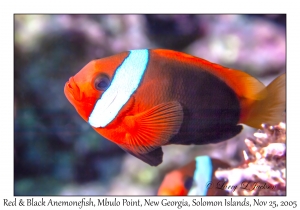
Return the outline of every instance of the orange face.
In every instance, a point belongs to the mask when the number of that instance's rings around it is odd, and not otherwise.
[[[69,101],[75,108],[81,117],[86,121],[88,121],[88,118],[94,106],[97,99],[101,95],[100,91],[99,91],[94,88],[93,82],[94,72],[95,74],[94,67],[95,61],[93,61],[88,64],[78,73],[74,76],[70,78],[68,82],[67,81],[64,88],[64,92],[66,96]]]
[[[87,121],[97,101],[102,95],[105,90],[109,86],[112,79],[115,71],[119,65],[123,62],[128,53],[125,52],[120,54],[102,59],[96,60],[90,62],[78,72],[75,76],[71,77],[68,82],[66,82],[64,89],[64,93],[69,101],[75,108],[81,117],[86,121]]]

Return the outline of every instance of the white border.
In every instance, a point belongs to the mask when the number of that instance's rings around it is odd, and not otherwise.
[[[73,13],[84,12],[95,13],[125,13],[162,13],[264,13],[287,13],[287,120],[287,134],[288,142],[287,146],[288,160],[288,169],[287,174],[288,180],[287,197],[260,197],[260,199],[268,201],[275,200],[278,202],[281,200],[299,200],[299,192],[300,188],[298,179],[299,173],[299,134],[300,119],[299,112],[300,103],[299,94],[299,80],[300,76],[299,65],[300,33],[299,24],[300,16],[297,8],[299,7],[295,0],[288,1],[260,0],[242,1],[238,0],[230,1],[214,1],[216,0],[202,2],[196,1],[151,1],[150,5],[143,1],[101,1],[79,1],[80,4],[68,1],[36,1],[29,0],[25,1],[2,1],[0,5],[1,15],[1,36],[0,43],[1,49],[1,89],[1,107],[0,111],[1,121],[1,132],[2,130],[0,152],[1,156],[0,161],[1,168],[0,195],[0,206],[3,206],[3,198],[14,200],[13,193],[13,13]],[[69,200],[80,199],[79,197],[53,197],[57,200]],[[209,200],[221,200],[226,197],[210,197]],[[182,197],[168,197],[169,200],[182,200]],[[78,209],[78,207],[60,207],[60,209]],[[150,197],[146,197],[155,200],[162,200],[162,198]],[[19,209],[19,207],[11,207],[8,209]],[[24,207],[21,209],[32,209],[32,207]],[[146,209],[154,209],[151,207],[143,207]],[[168,209],[174,209],[174,207],[164,207]],[[253,200],[253,197],[249,197],[248,200]],[[244,200],[239,196],[238,200]],[[131,199],[128,196],[123,198]],[[125,208],[132,209],[130,206]],[[145,197],[138,197],[142,199]]]

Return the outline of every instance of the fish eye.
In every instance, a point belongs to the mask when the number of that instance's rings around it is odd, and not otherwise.
[[[100,74],[102,75],[99,75],[96,79],[94,83],[96,89],[100,91],[105,91],[110,85],[110,80],[108,76],[106,75]]]

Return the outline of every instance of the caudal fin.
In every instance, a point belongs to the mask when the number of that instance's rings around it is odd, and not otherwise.
[[[262,100],[257,100],[252,104],[250,112],[248,114],[248,119],[243,123],[255,128],[260,128],[262,123],[274,124],[278,124],[280,122],[284,119],[284,112],[286,108],[286,76],[287,75],[283,74],[270,83],[266,88],[267,92],[267,96]]]

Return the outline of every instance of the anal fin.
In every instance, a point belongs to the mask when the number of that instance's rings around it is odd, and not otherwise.
[[[152,166],[157,166],[162,163],[163,159],[163,152],[161,147],[158,148],[148,153],[144,154],[136,153],[129,150],[121,146],[120,146],[123,150],[134,156],[148,164]]]

